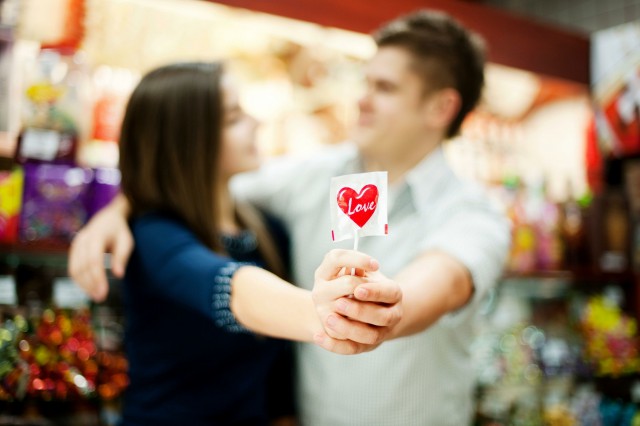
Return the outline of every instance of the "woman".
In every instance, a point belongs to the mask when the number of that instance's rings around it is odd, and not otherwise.
[[[365,255],[351,254],[347,264],[338,260],[339,255],[327,256],[321,268],[332,271],[334,281],[317,283],[314,294],[291,285],[272,273],[283,275],[286,270],[283,260],[286,238],[277,223],[248,206],[235,204],[228,190],[228,180],[235,174],[258,167],[258,158],[254,142],[257,123],[240,109],[236,89],[220,63],[186,63],[169,65],[153,70],[142,79],[129,100],[121,130],[120,151],[122,191],[130,207],[130,224],[136,245],[123,281],[126,316],[125,346],[130,365],[130,385],[124,397],[123,422],[127,425],[156,425],[267,424],[267,377],[284,344],[280,341],[259,336],[250,332],[309,342],[320,336],[324,346],[347,353],[371,349],[381,342],[384,326],[393,326],[400,316],[387,314],[397,306],[377,306],[379,315],[370,312],[367,323],[354,324],[353,333],[332,331],[332,336],[348,340],[330,339],[324,332],[320,317],[330,315],[337,300],[350,295],[358,284],[376,285],[370,278],[339,276],[340,266],[361,268],[361,274],[377,269],[377,264]]]

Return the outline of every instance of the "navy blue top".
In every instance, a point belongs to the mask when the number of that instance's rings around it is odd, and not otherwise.
[[[239,265],[236,261],[263,264],[255,245],[239,244],[231,258],[212,252],[180,221],[160,214],[149,214],[131,221],[131,227],[135,241],[135,248],[128,264],[122,287],[125,311],[125,348],[129,363],[130,384],[124,396],[123,425],[267,425],[267,377],[286,344],[282,341],[252,334],[222,315],[229,314],[228,299],[230,277]],[[276,381],[287,383],[287,376]]]

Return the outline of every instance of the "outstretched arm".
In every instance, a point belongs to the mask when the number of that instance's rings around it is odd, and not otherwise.
[[[394,331],[394,337],[410,335],[424,330],[432,325],[442,317],[463,307],[469,302],[473,294],[474,286],[471,275],[466,266],[456,259],[446,253],[435,251],[429,251],[421,255],[394,277],[395,281],[402,284],[402,289],[405,300],[403,307],[404,316]]]
[[[111,203],[95,215],[79,232],[72,241],[69,253],[69,262],[68,271],[71,278],[94,300],[98,302],[103,301],[108,293],[108,284],[104,261],[104,253],[111,253],[111,270],[116,277],[122,277],[134,244],[131,232],[128,226],[127,221],[129,206],[125,197],[119,193]]]
[[[425,243],[423,251],[394,276],[393,280],[399,284],[403,293],[403,315],[401,320],[392,331],[394,337],[410,335],[422,331],[444,318],[452,324],[467,320],[470,312],[466,307],[478,302],[494,286],[502,272],[509,248],[510,238],[508,223],[502,216],[486,211],[476,211],[453,216],[439,228],[438,233]],[[349,315],[356,307],[346,302],[344,309],[338,311],[343,315]],[[375,291],[370,292],[375,297]]]
[[[232,282],[231,310],[238,321],[246,327],[261,334],[302,341],[311,341],[328,350],[343,354],[353,354],[375,349],[388,335],[401,318],[400,303],[402,296],[399,286],[389,280],[377,280],[364,276],[378,269],[378,264],[366,254],[344,250],[334,250],[327,255],[317,270],[313,292],[296,287],[259,268],[242,266],[234,275]],[[333,338],[325,332],[326,325],[335,323],[340,316],[334,311],[341,301],[361,292],[357,289],[364,283],[371,292],[376,294],[375,301],[381,303],[361,302],[354,298],[351,303],[363,306],[349,318],[343,318],[340,333],[332,333]],[[339,272],[344,269],[357,268],[361,276],[344,275]]]

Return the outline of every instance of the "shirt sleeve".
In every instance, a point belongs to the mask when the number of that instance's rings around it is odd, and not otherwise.
[[[442,322],[454,326],[474,313],[479,304],[493,288],[502,274],[510,246],[510,227],[507,219],[487,202],[483,200],[468,200],[448,209],[441,216],[446,218],[436,232],[425,239],[420,251],[437,250],[446,253],[461,262],[467,269],[471,275],[473,286],[473,295],[471,300],[462,308],[443,317]]]
[[[217,326],[231,332],[249,332],[237,322],[230,309],[231,279],[236,270],[242,266],[255,263],[245,262],[237,262],[230,258],[213,252],[198,240],[195,235],[179,222],[164,218],[146,217],[132,222],[132,230],[136,245],[134,254],[139,259],[145,281],[139,284],[149,286],[154,295],[191,309],[214,321]]]
[[[280,218],[286,217],[287,209],[289,205],[295,184],[305,172],[305,160],[284,156],[272,159],[266,163],[257,171],[241,174],[234,177],[231,182],[232,193],[239,199],[248,202],[262,210]]]
[[[291,206],[298,206],[306,204],[308,197],[316,198],[318,191],[329,191],[330,178],[340,174],[344,174],[345,166],[351,159],[355,159],[356,151],[355,145],[351,143],[325,146],[312,156],[294,156],[290,155],[272,158],[256,171],[235,176],[231,182],[231,188],[233,193],[238,199],[249,202],[264,211],[273,215],[289,224],[288,220],[295,221],[296,217],[291,211]]]

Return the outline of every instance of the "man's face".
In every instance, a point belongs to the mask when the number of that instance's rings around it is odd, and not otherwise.
[[[391,46],[380,48],[365,68],[366,92],[359,101],[359,118],[354,130],[352,139],[358,146],[361,152],[372,160],[385,162],[401,156],[411,155],[412,150],[427,131],[427,99],[424,86],[418,74],[410,68],[411,54],[403,49]]]

